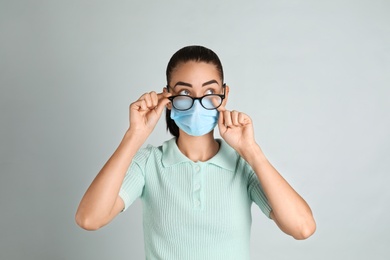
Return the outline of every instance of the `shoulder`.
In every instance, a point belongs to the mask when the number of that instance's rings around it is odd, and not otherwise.
[[[165,143],[163,145],[157,146],[156,146],[149,144],[147,146],[140,149],[137,152],[134,156],[132,161],[140,165],[144,165],[152,158],[161,158],[162,154],[162,148]]]

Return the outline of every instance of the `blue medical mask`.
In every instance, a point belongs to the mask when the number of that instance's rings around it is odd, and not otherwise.
[[[199,100],[195,100],[194,104],[190,109],[183,111],[178,110],[172,107],[170,116],[175,122],[178,127],[189,135],[194,136],[200,136],[204,135],[208,133],[214,129],[218,121],[218,117],[219,113],[216,109],[208,110],[202,107]]]

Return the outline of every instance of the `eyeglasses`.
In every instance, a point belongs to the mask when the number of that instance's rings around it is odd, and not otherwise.
[[[223,84],[223,94],[208,94],[198,98],[197,97],[193,97],[186,95],[179,95],[168,97],[168,98],[171,102],[174,108],[180,111],[183,111],[191,109],[195,101],[195,100],[199,100],[201,105],[205,108],[205,109],[210,110],[216,109],[222,105],[223,100],[225,97],[225,90],[226,84]],[[169,86],[167,86],[167,87],[169,91]]]

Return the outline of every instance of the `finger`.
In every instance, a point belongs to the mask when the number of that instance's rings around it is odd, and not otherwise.
[[[167,93],[161,93],[157,94],[157,100],[158,98],[157,105],[158,105],[163,102],[164,104],[164,106],[169,103],[170,103],[170,100],[167,98],[169,97],[173,94],[169,93],[165,92]]]
[[[156,107],[156,113],[157,111],[158,115],[162,115],[161,114],[167,104],[171,102],[170,101],[168,98],[170,95],[171,97],[171,93],[161,93],[157,95],[158,99],[158,103]]]
[[[239,121],[240,125],[245,126],[249,124],[251,124],[251,118],[249,116],[244,113],[240,113],[239,117]]]
[[[153,91],[148,93],[146,94],[148,95],[145,95],[144,99],[148,108],[150,109],[154,109],[155,105],[156,106],[153,101],[154,97],[153,99],[153,95],[155,95],[155,92]]]
[[[145,101],[143,100],[138,100],[136,101],[130,105],[130,110],[137,110],[135,111],[145,110],[146,108]]]
[[[146,105],[149,109],[153,109],[154,108],[151,95],[152,94],[148,93],[144,96],[144,99],[142,100],[144,100]]]
[[[146,110],[146,107],[148,107],[148,102],[149,104],[151,100],[150,99],[150,95],[149,93],[145,93],[136,101],[139,101],[138,106],[139,104],[139,109],[142,110]]]
[[[231,112],[231,117],[232,123],[234,126],[238,126],[240,125],[238,121],[239,112],[234,110],[232,111]]]
[[[164,92],[162,93],[158,93],[157,96],[159,100],[163,98],[166,98],[171,96],[172,94],[168,92]]]
[[[224,112],[223,110],[224,124],[227,127],[232,127],[231,112],[227,110],[225,110]]]
[[[146,103],[145,99],[139,101],[140,103],[140,110],[143,111],[149,110]]]
[[[143,96],[142,94],[138,100],[142,100],[146,98],[144,97],[149,94],[148,93],[144,93]]]
[[[158,102],[158,97],[156,92],[155,91],[151,91],[153,92],[150,92],[151,102],[152,100],[152,106],[155,107],[157,106]]]
[[[226,131],[227,127],[225,126],[223,112],[219,112],[218,125],[220,134],[224,133]]]
[[[161,100],[160,100],[158,104],[155,109],[157,110],[155,111],[159,114],[157,115],[161,115],[161,114],[164,109],[166,105],[167,104],[171,101],[167,99],[163,99]]]
[[[238,118],[238,122],[240,125],[244,125],[245,123],[245,114],[243,113],[239,113]]]

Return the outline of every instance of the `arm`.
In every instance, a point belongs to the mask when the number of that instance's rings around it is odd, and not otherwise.
[[[89,230],[96,230],[110,222],[124,207],[124,202],[118,195],[127,170],[130,165],[133,158],[136,153],[153,130],[165,106],[170,101],[166,98],[171,94],[158,94],[152,92],[143,95],[135,102],[130,105],[130,126],[120,144],[116,150],[103,167],[93,181],[82,198],[75,216],[76,222],[80,227]]]
[[[243,151],[241,155],[251,166],[255,172],[262,186],[272,209],[271,213],[271,217],[282,231],[292,236],[296,239],[306,239],[314,233],[316,226],[311,210],[308,205],[304,200],[288,183],[269,162],[266,158],[258,145],[255,143]]]
[[[271,217],[282,231],[292,236],[297,239],[305,239],[314,233],[316,226],[311,210],[308,205],[303,199],[287,182],[270,163],[266,158],[259,146],[255,141],[253,127],[250,117],[243,113],[235,111],[229,111],[225,109],[226,98],[223,105],[217,109],[220,111],[218,126],[221,137],[247,161],[255,172],[262,185],[265,194],[272,209],[271,213]],[[230,88],[227,85],[227,94]]]
[[[96,230],[110,222],[124,207],[124,201],[118,196],[120,188],[128,168],[134,155],[142,145],[142,138],[138,138],[128,130],[117,149],[100,171],[91,184],[82,199],[76,214],[76,222],[81,227],[88,230]]]

